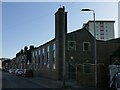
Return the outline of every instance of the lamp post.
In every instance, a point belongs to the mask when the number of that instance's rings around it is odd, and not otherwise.
[[[97,60],[96,47],[96,36],[95,23],[95,11],[90,9],[83,9],[80,11],[89,11],[93,12],[94,25],[94,38],[95,36],[94,43],[94,49],[95,57],[94,55],[95,63],[95,86],[97,89]]]

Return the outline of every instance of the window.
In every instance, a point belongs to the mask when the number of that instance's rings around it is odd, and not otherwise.
[[[55,49],[56,45],[54,43],[53,46],[52,54],[53,60],[53,69],[56,69],[56,47]]]
[[[100,28],[104,28],[104,23],[102,22],[100,22]]]
[[[107,24],[107,22],[104,23]]]
[[[40,50],[39,48],[38,55],[38,62],[40,66]]]
[[[37,51],[36,49],[34,53],[35,59],[34,57],[35,61],[35,65],[37,62]]]
[[[100,25],[100,29],[104,29],[104,26],[102,25]]]
[[[105,29],[100,29],[101,32],[105,31],[103,30]]]
[[[104,33],[99,34],[102,35],[104,35]]]
[[[76,41],[68,41],[68,50],[76,50]]]
[[[32,57],[34,58],[34,50],[32,53]]]
[[[95,27],[98,28],[98,26]]]
[[[39,48],[38,55],[40,55],[40,50]]]
[[[35,52],[35,56],[37,56],[37,49]]]
[[[83,42],[83,51],[90,51],[90,42]]]
[[[101,39],[104,39],[104,37],[101,37]]]
[[[55,44],[53,44],[53,52],[54,50],[53,57],[55,58],[56,57],[55,53],[56,54]]]
[[[44,47],[42,50],[42,69],[44,66]]]
[[[83,51],[90,51],[90,42],[83,42]]]
[[[50,56],[50,54],[49,49],[50,51],[50,46],[48,44],[47,51],[47,68],[49,68]]]

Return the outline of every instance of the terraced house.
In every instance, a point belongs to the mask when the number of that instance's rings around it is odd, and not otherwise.
[[[84,27],[81,29],[75,30],[74,32],[68,33],[67,32],[67,11],[66,13],[64,6],[63,8],[59,8],[57,12],[55,14],[55,38],[48,42],[47,42],[44,44],[37,47],[33,47],[28,50],[21,52],[23,53],[20,60],[21,66],[22,68],[22,63],[25,65],[24,68],[34,69],[34,76],[43,77],[49,78],[57,80],[63,80],[63,70],[65,70],[65,79],[68,81],[74,81],[83,86],[94,87],[95,87],[96,83],[95,78],[95,69],[97,66],[97,86],[100,87],[106,87],[108,86],[109,78],[108,66],[110,63],[111,55],[120,47],[120,43],[118,42],[104,41],[100,40],[96,40],[96,50],[97,60],[97,64],[95,64],[95,56],[94,58],[95,52],[95,42],[94,44],[95,39],[93,35],[89,32],[86,27]],[[17,55],[15,60],[16,64],[20,64],[16,62],[18,60],[18,56],[20,55]],[[120,39],[115,39],[115,40],[119,40]],[[65,66],[65,67],[62,66],[66,65]],[[114,39],[112,40],[113,41],[114,41]],[[114,46],[115,44],[115,48]]]

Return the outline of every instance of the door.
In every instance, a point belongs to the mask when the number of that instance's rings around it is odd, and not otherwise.
[[[75,81],[76,79],[76,68],[74,64],[73,63],[69,63],[68,66],[68,80],[71,81]]]

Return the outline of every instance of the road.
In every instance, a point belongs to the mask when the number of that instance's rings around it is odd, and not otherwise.
[[[45,87],[37,83],[31,81],[23,77],[14,75],[15,74],[11,74],[7,72],[3,72],[2,75],[2,86],[3,90],[5,88],[45,88]]]
[[[30,90],[98,90],[94,88],[84,88],[76,87],[64,89],[65,88],[58,87],[58,85],[62,85],[58,82],[54,82],[53,84],[53,81],[43,78],[34,78],[36,77],[32,78],[26,78],[19,76],[17,76],[13,74],[11,74],[7,72],[2,72],[2,90],[27,90],[25,89]],[[109,90],[107,89],[97,89],[100,90]]]

